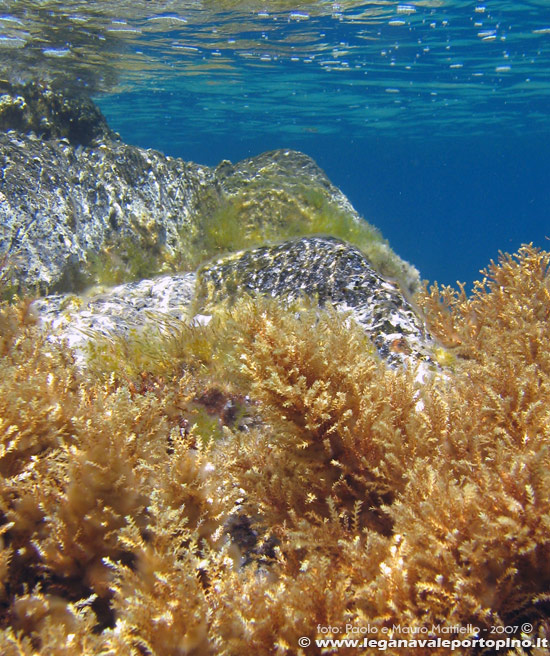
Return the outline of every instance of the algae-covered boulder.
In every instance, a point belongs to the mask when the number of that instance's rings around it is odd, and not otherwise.
[[[404,288],[414,292],[420,279],[416,269],[396,255],[377,229],[366,222],[357,212],[343,193],[331,183],[325,174],[310,157],[299,152],[288,150],[278,150],[264,153],[233,165],[229,162],[222,162],[215,170],[218,195],[214,198],[198,224],[200,237],[196,245],[203,248],[205,256],[222,252],[229,252],[304,235],[332,235],[356,245],[368,258],[374,267],[384,275],[398,279]]]
[[[214,169],[122,143],[110,130],[98,109],[88,100],[75,100],[37,84],[23,87],[6,87],[0,101],[0,124],[6,131],[0,134],[0,163],[3,171],[0,195],[0,254],[5,260],[3,278],[13,289],[35,289],[42,293],[78,291],[96,283],[112,285],[169,273],[192,270],[212,256],[309,234],[330,234],[355,244],[381,273],[399,280],[410,291],[418,285],[418,272],[392,252],[377,230],[365,222],[309,156],[289,150],[272,151],[234,164],[224,161]]]

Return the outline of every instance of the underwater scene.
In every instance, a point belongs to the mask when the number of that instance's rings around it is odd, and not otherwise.
[[[1,0],[0,5],[0,656],[308,656],[388,653],[395,656],[550,656],[550,4],[545,0],[290,1],[259,0]]]

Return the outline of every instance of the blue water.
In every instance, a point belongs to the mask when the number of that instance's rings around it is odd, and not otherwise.
[[[97,99],[112,126],[129,142],[208,165],[227,159],[234,161],[274,148],[295,148],[312,156],[364,217],[382,231],[398,254],[416,265],[425,279],[453,285],[458,280],[470,284],[500,251],[512,252],[528,241],[547,249],[550,235],[550,11],[544,2],[448,2],[355,5],[335,15],[245,14],[219,14],[197,28],[177,27],[167,32],[149,33],[134,49],[159,64],[154,75],[128,75],[125,89]],[[162,58],[155,49],[162,40]]]
[[[0,64],[6,75],[21,78],[38,75],[83,89],[95,98],[110,123],[126,142],[211,166],[226,158],[234,161],[276,148],[295,148],[312,156],[367,220],[381,229],[395,250],[418,267],[423,278],[452,285],[458,280],[471,284],[490,260],[529,241],[547,249],[550,226],[550,7],[547,0],[512,1],[420,0],[413,2],[326,2],[173,0],[167,5],[135,0],[37,3],[29,0],[5,0],[0,18]]]

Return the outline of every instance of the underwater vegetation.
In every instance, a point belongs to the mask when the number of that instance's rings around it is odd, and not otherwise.
[[[136,234],[130,237],[123,237],[115,242],[106,244],[100,251],[96,252],[91,251],[87,253],[87,261],[70,282],[70,288],[81,291],[94,284],[113,286],[124,282],[140,280],[153,277],[168,270],[174,272],[176,267],[168,265],[169,256],[153,234],[144,236],[142,231],[136,230]]]
[[[259,184],[253,180],[243,190],[232,195],[224,194],[219,197],[217,205],[199,223],[201,231],[201,244],[204,251],[202,258],[252,247],[278,240],[283,241],[290,238],[309,234],[326,233],[365,247],[373,241],[383,241],[380,233],[365,221],[357,221],[332,201],[328,192],[303,185],[294,185],[292,189],[272,191],[262,179]]]
[[[195,254],[192,262],[193,268],[215,256],[308,235],[330,235],[348,242],[355,246],[365,254],[374,268],[387,277],[398,279],[404,289],[416,290],[418,282],[418,273],[395,254],[377,229],[336,202],[332,192],[321,185],[312,185],[310,180],[302,181],[296,173],[297,180],[288,179],[279,174],[262,171],[262,176],[250,180],[235,191],[210,194],[202,200],[203,210],[190,240],[187,231],[181,235],[185,247],[182,252]],[[189,266],[189,261],[183,261],[183,266]]]
[[[416,270],[396,256],[378,230],[336,203],[328,190],[305,183],[291,183],[282,176],[264,176],[248,182],[242,188],[230,194],[217,188],[202,190],[198,205],[197,218],[178,233],[177,244],[171,250],[163,243],[162,230],[146,215],[132,222],[133,233],[127,236],[114,235],[98,252],[87,252],[86,262],[70,280],[64,280],[65,287],[80,290],[92,284],[113,285],[155,276],[156,274],[193,270],[213,257],[251,247],[281,242],[291,238],[308,235],[329,234],[355,245],[367,256],[374,267],[384,275],[401,280],[404,288],[415,288],[417,284]]]
[[[298,312],[276,300],[249,296],[224,309],[206,326],[171,321],[170,330],[96,342],[91,348],[89,369],[79,370],[68,348],[51,342],[36,324],[28,300],[2,304],[0,320],[0,653],[7,655],[261,655],[358,654],[357,647],[317,648],[317,626],[389,629],[388,637],[402,638],[395,625],[420,631],[449,626],[504,627],[532,623],[531,636],[550,638],[550,253],[527,246],[489,266],[470,294],[447,287],[424,288],[416,298],[431,331],[447,354],[446,368],[421,384],[412,369],[388,367],[377,355],[362,330],[346,315],[303,305]],[[418,648],[418,656],[448,654],[448,648]],[[387,646],[386,653],[406,655],[410,648]],[[507,653],[543,655],[548,649],[517,650]],[[313,639],[306,649],[297,644],[301,635]],[[477,646],[460,653],[485,653]]]

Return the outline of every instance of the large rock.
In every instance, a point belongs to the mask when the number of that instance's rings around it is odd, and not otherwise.
[[[92,337],[128,337],[137,331],[150,331],[154,334],[171,318],[182,321],[188,319],[188,310],[194,297],[196,278],[195,273],[184,273],[157,277],[119,285],[106,289],[93,289],[83,295],[71,294],[54,294],[35,300],[32,305],[32,309],[41,323],[50,334],[52,340],[66,343],[73,351],[80,366],[85,367],[87,358],[87,345]]]
[[[30,82],[24,85],[13,85],[0,80],[0,130],[5,131],[13,130],[23,133],[33,132],[44,139],[67,138],[71,144],[87,146],[97,145],[106,139],[117,139],[118,135],[111,130],[97,106],[88,98],[84,96],[69,97],[60,91],[35,82]]]
[[[210,169],[170,158],[153,151],[147,151],[114,141],[91,148],[76,147],[63,139],[42,140],[35,136],[11,132],[0,135],[0,164],[3,178],[0,196],[0,252],[7,254],[12,283],[19,283],[28,288],[38,286],[40,291],[77,290],[95,282],[114,283],[162,271],[162,264],[180,245],[179,232],[189,227],[196,212],[201,191],[212,181],[213,175]]]
[[[184,319],[194,293],[195,306],[207,314],[221,297],[251,292],[295,299],[302,294],[353,313],[389,365],[425,362],[431,367],[431,341],[406,298],[419,282],[416,270],[393,253],[378,231],[365,222],[309,156],[290,150],[271,151],[235,164],[225,161],[213,169],[121,143],[89,100],[67,99],[60,93],[39,85],[5,88],[0,100],[0,123],[7,131],[0,135],[0,158],[3,184],[0,194],[0,256],[4,260],[3,285],[10,277],[13,287],[56,293],[34,303],[41,320],[82,355],[90,334],[123,335],[153,323],[159,312]],[[194,271],[206,261],[199,270],[197,289]],[[96,282],[102,288],[89,291]]]
[[[7,258],[2,276],[15,288],[38,289],[39,293],[78,291],[96,283],[112,285],[178,271],[190,271],[212,256],[312,233],[332,234],[358,245],[378,271],[398,279],[410,291],[418,284],[418,272],[392,252],[384,238],[358,215],[341,191],[332,185],[320,168],[308,156],[289,150],[272,151],[234,164],[223,162],[214,169],[124,144],[110,131],[99,111],[87,100],[68,100],[62,95],[38,84],[25,87],[4,87],[4,112],[0,111],[0,123],[7,131],[0,135],[1,186],[0,191],[0,257]]]

